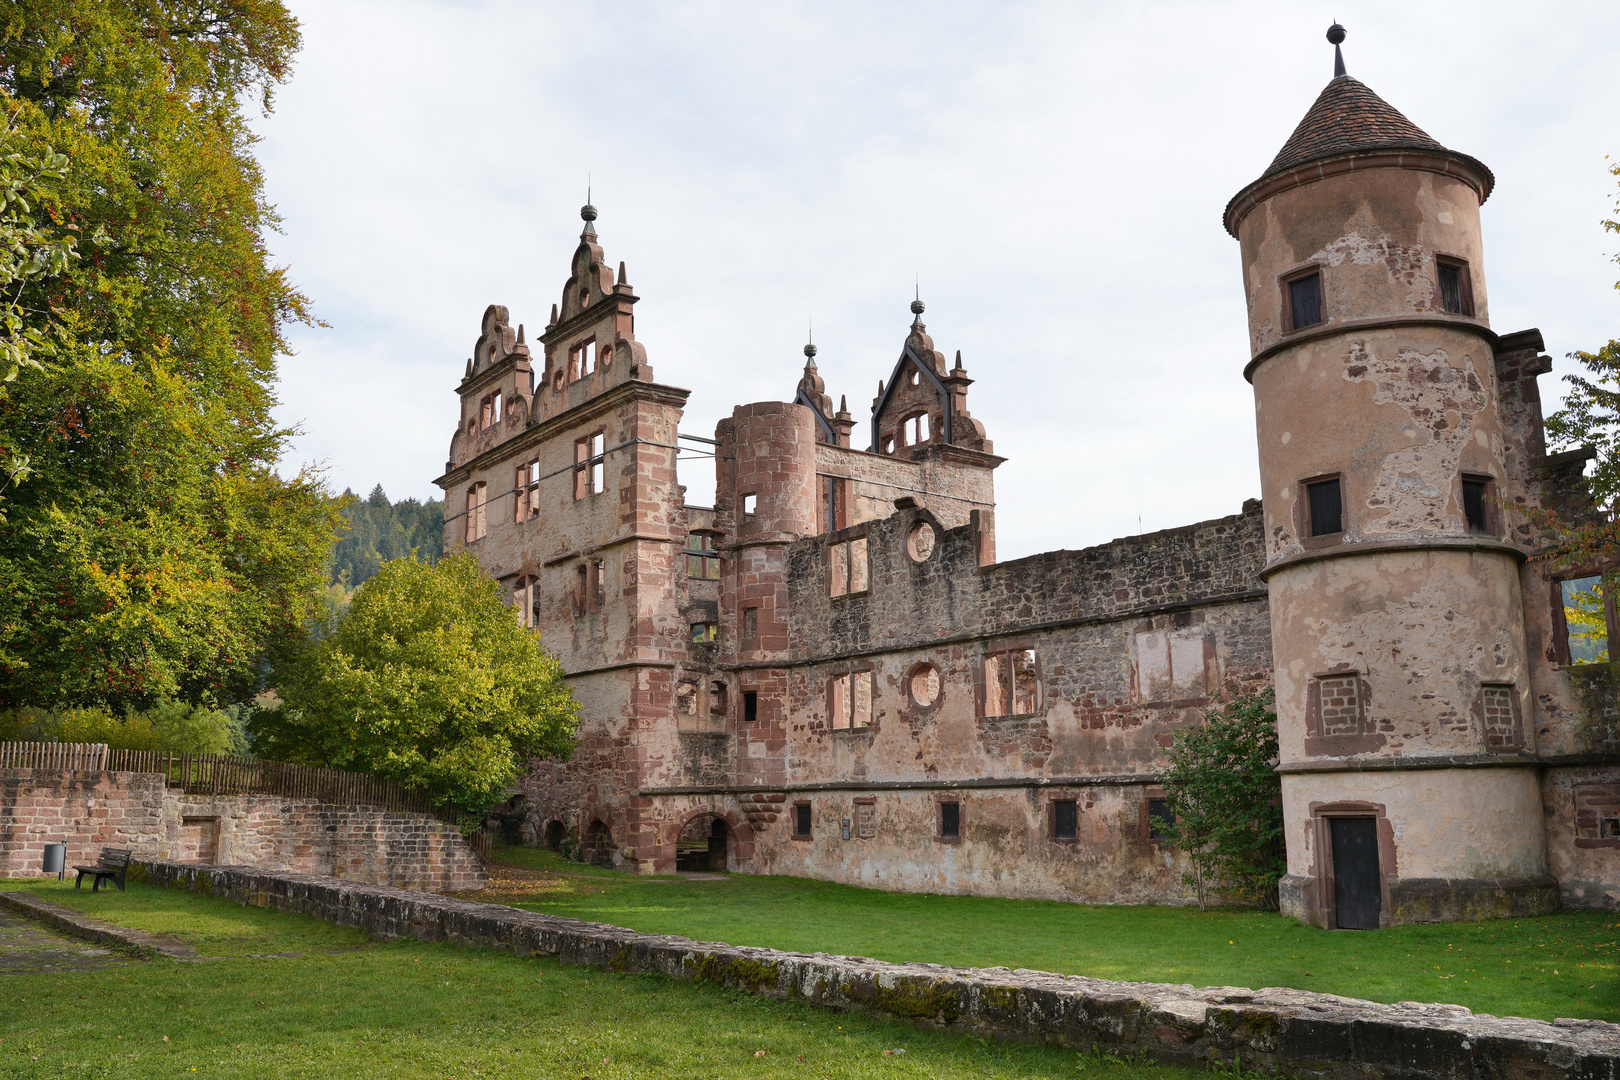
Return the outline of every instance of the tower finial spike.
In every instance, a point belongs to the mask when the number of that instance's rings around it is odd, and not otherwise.
[[[1335,20],[1328,30],[1326,36],[1328,41],[1334,45],[1335,53],[1335,59],[1334,78],[1347,76],[1340,44],[1345,40],[1347,33],[1346,29]]]

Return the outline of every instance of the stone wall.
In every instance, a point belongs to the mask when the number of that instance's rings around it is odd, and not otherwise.
[[[1194,1067],[1241,1064],[1244,1070],[1326,1080],[1476,1080],[1481,1077],[1604,1080],[1620,1077],[1620,1026],[1592,1020],[1537,1021],[1477,1015],[1458,1005],[1406,1003],[1387,1005],[1304,991],[1116,982],[1026,970],[956,968],[703,943],[486,904],[306,876],[153,862],[133,868],[138,879],[361,928],[374,936],[497,948],[523,955],[544,955],[617,973],[655,973],[838,1009],[863,1009],[931,1027],[987,1037],[1043,1042],[1085,1050],[1096,1048]]]
[[[94,862],[101,847],[128,847],[139,856],[197,863],[223,863],[329,875],[350,880],[432,891],[476,891],[486,885],[485,869],[455,827],[426,815],[263,795],[198,796],[167,790],[162,774],[0,769],[0,877],[38,876],[46,842],[66,842],[68,865]]]

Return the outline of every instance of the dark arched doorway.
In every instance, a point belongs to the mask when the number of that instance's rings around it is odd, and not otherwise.
[[[594,865],[612,867],[613,840],[608,826],[599,819],[594,819],[587,831],[585,853],[586,860]]]
[[[549,851],[560,852],[566,835],[566,829],[561,821],[553,820],[546,827],[544,833],[544,845]]]
[[[677,840],[676,849],[676,871],[681,872],[726,872],[730,832],[724,820],[716,815],[701,814],[687,822]]]

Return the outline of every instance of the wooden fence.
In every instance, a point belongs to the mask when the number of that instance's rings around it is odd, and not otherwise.
[[[215,754],[178,754],[162,751],[111,750],[104,744],[75,744],[28,742],[0,742],[0,768],[125,771],[164,774],[168,786],[195,795],[264,795],[315,800],[336,805],[365,805],[430,815],[448,823],[460,825],[466,814],[456,805],[435,805],[434,791],[407,788],[395,781],[343,770]]]

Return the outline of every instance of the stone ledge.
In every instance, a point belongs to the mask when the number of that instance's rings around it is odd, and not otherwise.
[[[1620,1077],[1620,1025],[1580,1020],[1536,1021],[1474,1014],[1462,1006],[1406,1002],[1390,1005],[1282,988],[1250,989],[1119,982],[1025,970],[959,968],[706,943],[458,899],[310,875],[156,862],[131,864],[132,878],[358,927],[379,938],[407,938],[497,948],[523,955],[545,955],[618,973],[656,973],[841,1009],[864,1009],[947,1030],[1085,1049],[1101,1047],[1194,1067],[1242,1061],[1243,1068],[1325,1080],[1520,1077],[1613,1080]]]
[[[145,957],[160,956],[178,960],[196,961],[205,959],[191,946],[140,931],[117,926],[42,900],[29,892],[0,892],[0,905],[76,937],[94,942],[128,950]]]

